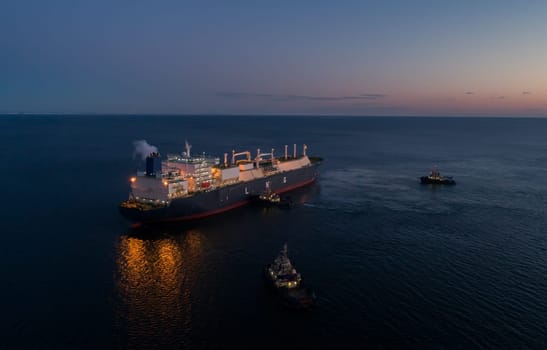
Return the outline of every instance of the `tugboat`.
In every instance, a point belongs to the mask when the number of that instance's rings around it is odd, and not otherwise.
[[[263,193],[253,198],[255,203],[259,206],[264,207],[272,207],[274,206],[282,208],[289,208],[294,204],[290,198],[282,198],[275,192],[272,191],[266,182],[266,188]]]
[[[269,283],[278,293],[287,307],[298,309],[309,309],[315,305],[316,297],[313,291],[303,285],[301,276],[293,266],[287,254],[287,244],[284,245],[283,249],[274,261],[274,264],[268,264],[264,270],[266,279]]]
[[[452,177],[446,176],[441,176],[439,170],[435,167],[436,168],[432,169],[429,175],[420,177],[420,180],[422,184],[443,184],[452,185],[456,183],[454,179]]]
[[[256,198],[256,201],[264,206],[272,206],[279,205],[281,202],[281,197],[276,193],[267,188],[265,191]]]

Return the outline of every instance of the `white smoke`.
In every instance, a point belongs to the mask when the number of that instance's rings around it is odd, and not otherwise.
[[[138,140],[133,142],[135,149],[133,154],[133,158],[134,158],[138,155],[143,159],[141,160],[145,160],[147,156],[154,152],[158,152],[158,148],[155,146],[148,144],[146,140]]]

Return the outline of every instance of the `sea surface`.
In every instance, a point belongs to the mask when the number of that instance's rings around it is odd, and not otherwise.
[[[0,349],[208,349],[247,348],[472,349],[547,349],[547,120],[499,118],[402,118],[193,116],[0,116],[0,176],[2,203],[0,213],[0,301]],[[291,195],[298,205],[290,209],[245,207],[195,223],[134,228],[118,214],[117,204],[128,197],[129,177],[143,164],[134,156],[133,141],[144,139],[165,154],[181,152],[187,139],[195,152],[219,155],[236,150],[274,149],[281,155],[285,144],[308,144],[308,154],[324,157],[318,182]],[[263,280],[262,267],[274,259],[284,244],[306,283],[316,291],[319,306],[310,312],[296,313],[283,307]],[[436,165],[442,174],[454,176],[457,185],[449,187],[422,185],[417,180]]]

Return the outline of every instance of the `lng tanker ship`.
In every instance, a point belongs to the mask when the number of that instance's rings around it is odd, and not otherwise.
[[[320,158],[306,156],[307,145],[303,146],[302,155],[297,155],[295,144],[292,155],[287,154],[288,148],[286,144],[284,156],[276,158],[273,149],[265,154],[258,149],[254,159],[249,151],[238,152],[232,151],[230,162],[226,152],[222,163],[220,159],[204,155],[191,156],[190,147],[187,142],[185,152],[179,155],[168,155],[164,160],[158,151],[150,153],[146,158],[145,171],[138,171],[136,175],[130,178],[131,189],[128,200],[122,202],[119,207],[121,214],[131,221],[143,223],[197,219],[224,212],[250,203],[252,199],[266,191],[282,193],[310,184],[315,181],[318,175],[317,166],[322,162]]]

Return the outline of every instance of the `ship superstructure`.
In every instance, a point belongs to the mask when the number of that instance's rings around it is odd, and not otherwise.
[[[203,217],[225,211],[248,203],[252,197],[260,194],[267,188],[279,193],[288,191],[313,182],[317,176],[316,166],[320,163],[320,159],[306,156],[307,146],[303,145],[302,154],[296,155],[296,144],[293,149],[293,155],[288,154],[286,145],[284,155],[276,158],[272,148],[269,153],[257,149],[255,157],[248,151],[225,153],[223,160],[204,154],[192,156],[190,144],[186,143],[186,151],[179,155],[168,155],[164,160],[159,152],[150,153],[146,158],[146,167],[144,171],[140,171],[130,179],[131,189],[129,199],[120,204],[120,210],[123,215],[133,221],[146,222],[176,220],[184,220]]]

